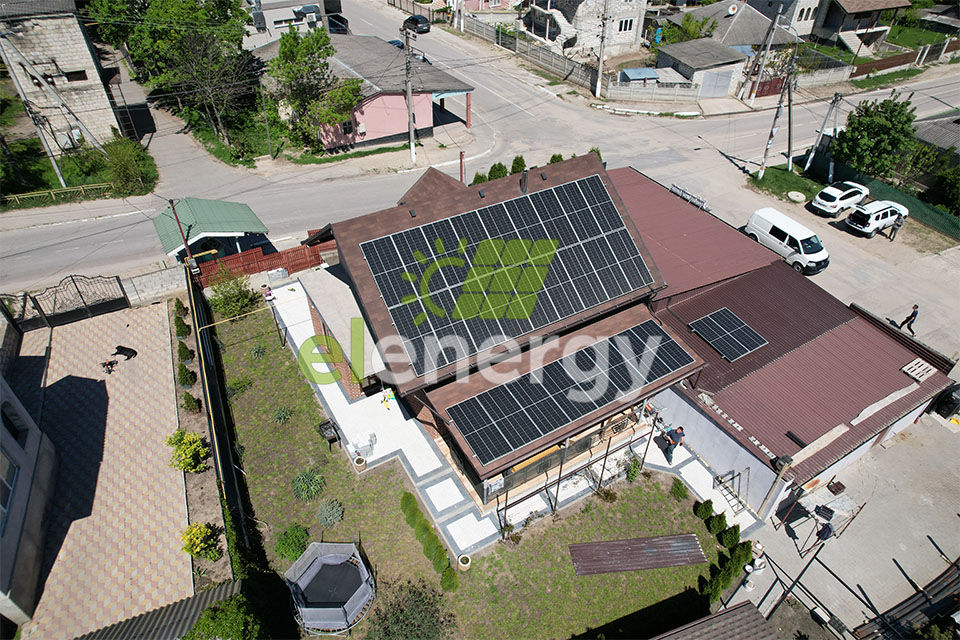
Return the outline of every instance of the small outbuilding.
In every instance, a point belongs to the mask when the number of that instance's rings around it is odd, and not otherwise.
[[[651,80],[654,84],[659,80],[659,75],[656,69],[647,67],[642,68],[633,68],[623,69],[620,71],[618,80],[621,82],[633,82],[642,83],[645,87]]]
[[[657,68],[673,68],[688,80],[700,86],[699,98],[720,97],[731,95],[741,77],[747,56],[710,38],[697,39],[661,46],[658,51]]]
[[[266,227],[248,205],[234,202],[193,198],[187,197],[175,203],[176,213],[169,207],[152,220],[165,254],[181,261],[185,255],[183,238],[185,237],[195,258],[200,262],[238,253],[259,246],[269,245]]]

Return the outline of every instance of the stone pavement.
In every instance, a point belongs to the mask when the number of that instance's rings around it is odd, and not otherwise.
[[[42,399],[28,395],[31,410],[54,443],[60,459],[55,493],[51,505],[41,580],[46,579],[32,623],[23,629],[24,638],[71,638],[194,594],[190,558],[182,551],[178,533],[188,525],[182,474],[168,466],[170,451],[164,439],[178,427],[168,323],[164,305],[125,310],[55,328],[50,339],[50,353]],[[44,330],[27,333],[12,376],[16,386],[38,381],[37,376],[23,377],[17,373],[34,369],[42,359],[51,332]],[[129,361],[111,355],[118,343],[138,350],[138,356]],[[98,363],[110,359],[120,360],[113,374],[106,376]]]

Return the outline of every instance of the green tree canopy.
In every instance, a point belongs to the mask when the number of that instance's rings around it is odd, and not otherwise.
[[[877,178],[888,178],[904,156],[910,151],[914,143],[914,110],[909,99],[901,100],[895,91],[888,99],[861,102],[848,116],[846,128],[838,133],[833,145],[833,155],[859,171]]]
[[[92,0],[88,9],[91,16],[96,22],[97,33],[103,41],[115,47],[119,47],[125,44],[132,33],[137,22],[142,19],[147,7],[147,0]]]
[[[683,15],[679,26],[669,21],[665,23],[663,28],[661,46],[664,44],[670,44],[709,37],[718,26],[716,19],[706,16],[698,20],[692,15],[688,13]]]
[[[278,98],[286,103],[292,110],[292,130],[304,144],[319,144],[323,125],[334,125],[348,120],[361,97],[361,81],[357,79],[340,79],[332,73],[328,60],[336,52],[325,29],[319,28],[302,35],[294,30],[281,35],[278,56],[269,63],[269,74],[276,82],[276,93]]]

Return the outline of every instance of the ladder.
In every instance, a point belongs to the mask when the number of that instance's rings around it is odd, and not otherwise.
[[[741,492],[743,477],[742,472],[731,471],[726,474],[715,476],[713,482],[713,488],[717,490],[725,499],[735,515],[740,513],[746,509],[746,506],[739,496]]]

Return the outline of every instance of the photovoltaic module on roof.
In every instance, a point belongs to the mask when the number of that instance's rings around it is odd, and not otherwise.
[[[652,276],[600,177],[596,175],[362,243],[361,249],[417,376],[432,371],[652,284]]]
[[[731,362],[767,344],[767,341],[732,312],[728,308],[724,307],[689,324],[690,328],[701,336],[717,351],[726,359]]]

